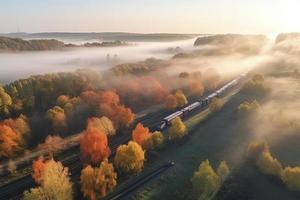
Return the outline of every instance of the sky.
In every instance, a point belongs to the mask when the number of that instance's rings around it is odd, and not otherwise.
[[[0,32],[4,33],[21,31],[22,32],[117,32],[128,32],[151,33],[157,32],[164,33],[247,33],[258,33],[269,34],[283,32],[300,32],[300,1],[298,0],[0,0]]]

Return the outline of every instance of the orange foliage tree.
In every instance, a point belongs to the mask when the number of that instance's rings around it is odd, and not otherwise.
[[[93,163],[98,163],[102,161],[109,156],[111,152],[109,147],[108,144],[107,136],[99,130],[94,128],[90,128],[85,131],[80,139],[80,149],[84,159]]]
[[[14,156],[19,152],[24,149],[24,143],[23,139],[20,134],[19,134],[16,132],[10,127],[6,125],[2,124],[0,124],[0,157],[12,157]]]
[[[42,180],[42,173],[44,169],[45,166],[44,159],[43,157],[39,157],[37,160],[33,161],[32,166],[32,178],[34,179],[36,183],[41,184]]]
[[[133,141],[134,141],[141,145],[143,149],[147,149],[150,148],[151,144],[151,135],[148,128],[144,127],[141,123],[138,123],[136,127],[133,131],[132,133],[132,137]]]
[[[130,108],[126,108],[125,106],[120,103],[120,99],[118,95],[115,91],[109,90],[105,91],[101,91],[97,93],[92,91],[88,91],[81,93],[81,97],[84,101],[86,103],[91,106],[93,106],[96,110],[98,115],[107,117],[112,120],[115,127],[115,128],[126,127],[127,127],[133,122],[134,118],[134,114]]]
[[[174,110],[177,106],[177,100],[175,96],[171,94],[166,98],[165,107],[169,110]]]

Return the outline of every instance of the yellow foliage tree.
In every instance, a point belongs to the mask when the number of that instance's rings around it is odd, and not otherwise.
[[[104,116],[100,118],[98,118],[94,117],[89,119],[88,120],[87,130],[89,128],[94,128],[98,129],[102,132],[108,136],[111,136],[116,134],[116,130],[115,129],[112,121],[108,118]]]
[[[281,177],[283,182],[287,185],[290,190],[296,191],[300,191],[300,167],[286,167],[283,171],[282,175]]]
[[[222,108],[223,104],[222,100],[218,98],[213,98],[210,104],[209,105],[209,110],[212,112],[216,112],[220,110]]]
[[[256,161],[262,152],[266,152],[269,151],[269,148],[266,142],[264,141],[255,141],[251,143],[250,143],[248,147],[248,155],[250,158],[255,160]]]
[[[217,190],[219,186],[220,181],[218,176],[215,172],[213,168],[211,166],[208,160],[206,160],[201,163],[198,169],[194,174],[191,180],[194,189],[199,198],[198,199],[204,200],[212,198],[212,197]]]
[[[282,166],[280,162],[275,158],[274,159],[269,151],[264,151],[266,152],[262,152],[258,158],[257,162],[257,166],[261,172],[265,174],[272,175],[280,177],[280,176],[282,172]]]
[[[117,148],[116,155],[114,159],[114,163],[117,169],[123,172],[124,173],[136,173],[141,171],[143,167],[145,159],[144,152],[140,145],[134,141],[130,141],[127,145],[121,145]]]
[[[163,145],[164,141],[164,137],[162,133],[159,131],[154,131],[156,132],[152,133],[151,138],[151,145],[153,149],[160,149]]]
[[[223,183],[226,179],[230,172],[229,168],[226,162],[225,161],[221,161],[217,169],[217,173],[220,179],[220,182]]]
[[[27,200],[39,200],[43,199],[60,200],[72,200],[73,198],[72,185],[70,181],[69,175],[68,168],[66,168],[59,162],[55,162],[53,159],[47,162],[46,163],[44,169],[42,173],[42,179],[41,186],[24,192],[24,199]]]
[[[83,196],[86,198],[87,197],[92,200],[96,200],[96,194],[94,180],[95,175],[94,170],[89,164],[88,166],[83,169],[82,169],[80,178],[81,186],[81,191],[83,192]]]
[[[187,132],[187,127],[185,125],[182,121],[180,117],[176,117],[176,118],[172,120],[171,124],[172,124],[168,131],[170,141],[171,140],[177,140],[181,139],[185,136],[187,135],[188,131]]]
[[[179,90],[175,92],[175,96],[177,101],[177,105],[178,107],[182,107],[188,103],[187,99],[183,92],[180,90]]]
[[[107,193],[113,190],[113,189],[117,184],[117,180],[116,182],[117,176],[117,174],[115,173],[113,165],[109,163],[107,159],[106,159],[101,163],[100,167],[95,170],[95,181],[96,187],[98,190],[100,194],[100,197],[102,197],[106,196]]]

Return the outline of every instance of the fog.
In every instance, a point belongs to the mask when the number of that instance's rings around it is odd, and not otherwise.
[[[133,43],[129,46],[115,47],[87,48],[82,48],[59,51],[32,52],[16,53],[0,53],[0,83],[4,84],[20,78],[25,78],[31,75],[47,73],[53,72],[70,71],[80,68],[92,68],[98,70],[103,70],[107,69],[115,64],[127,62],[131,62],[140,61],[150,57],[165,59],[172,57],[175,54],[166,50],[169,48],[173,48],[178,46],[185,51],[190,51],[194,49],[193,44],[195,39],[186,40],[173,42],[143,42]],[[112,61],[108,63],[107,58],[108,53]],[[77,42],[77,44],[86,42],[85,41]],[[117,55],[117,59],[113,59],[115,55]]]

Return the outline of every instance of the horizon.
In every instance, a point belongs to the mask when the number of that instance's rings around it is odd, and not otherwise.
[[[4,25],[0,27],[0,33],[14,33],[23,32],[30,33],[53,32],[116,32],[139,33],[168,33],[189,34],[194,33],[217,34],[233,33],[240,34],[271,34],[285,32],[299,32],[300,30],[297,20],[300,16],[297,11],[300,3],[295,0],[291,0],[287,1],[279,0],[275,2],[270,0],[259,1],[259,0],[241,2],[234,0],[223,0],[219,1],[215,0],[210,1],[206,0],[200,2],[195,0],[182,1],[178,0],[167,0],[163,2],[156,0],[150,0],[146,2],[135,0],[122,1],[118,0],[111,2],[100,2],[96,0],[81,1],[79,0],[49,0],[41,2],[36,0],[28,0],[25,4],[18,0],[14,0],[7,2],[0,2],[0,23]]]

